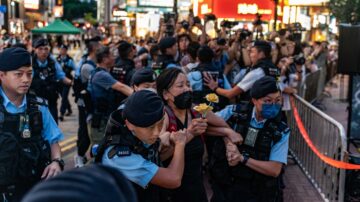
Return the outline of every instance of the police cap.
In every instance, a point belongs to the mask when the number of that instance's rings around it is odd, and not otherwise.
[[[250,94],[252,98],[257,99],[264,97],[269,94],[274,93],[280,91],[278,87],[276,79],[270,76],[265,76],[261,78],[254,83],[251,89]]]
[[[49,44],[48,40],[43,38],[40,38],[34,41],[36,42],[33,43],[33,47],[36,48],[38,48],[42,46],[48,46]]]
[[[65,49],[68,50],[68,46],[67,46],[64,44],[63,43],[60,47],[61,49]]]
[[[22,48],[18,47],[13,47],[5,49],[1,54],[0,52],[0,71],[10,71],[18,69],[25,66],[31,66],[31,54],[26,50]]]
[[[38,184],[23,198],[22,202],[34,202],[45,201],[58,202],[69,201],[86,202],[109,201],[125,201],[136,202],[136,195],[131,185],[125,177],[117,170],[111,167],[93,164],[82,168],[70,170],[50,179]]]
[[[177,42],[175,37],[164,37],[166,38],[162,38],[159,43],[159,46],[160,50],[164,51],[168,48],[170,48]]]
[[[156,75],[152,69],[141,69],[137,71],[136,71],[132,77],[132,85],[138,85],[142,83],[149,82],[155,82],[156,78]]]
[[[164,105],[162,99],[155,93],[151,91],[147,90],[141,90],[136,92],[129,97],[127,101],[123,112],[124,118],[134,125],[140,127],[145,128],[151,126],[162,119],[164,115]]]

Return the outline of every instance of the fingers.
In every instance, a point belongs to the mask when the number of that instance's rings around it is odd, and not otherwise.
[[[48,165],[43,172],[41,176],[42,179],[48,176],[49,170],[50,169]]]

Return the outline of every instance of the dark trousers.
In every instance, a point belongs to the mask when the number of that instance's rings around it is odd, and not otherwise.
[[[68,97],[70,89],[70,86],[66,86],[64,85],[62,89],[61,98],[62,96],[60,111],[62,117],[65,114],[66,110],[70,113],[72,113],[71,107]]]
[[[90,141],[88,133],[86,118],[87,118],[87,114],[85,108],[85,107],[78,106],[79,116],[78,122],[79,120],[78,137],[77,143],[78,151],[78,155],[80,156],[84,156],[90,145]]]
[[[54,101],[48,101],[48,107],[51,114],[57,124],[58,124],[58,113],[57,104],[57,100],[52,100]]]

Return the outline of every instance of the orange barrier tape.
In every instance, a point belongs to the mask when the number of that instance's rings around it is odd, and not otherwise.
[[[341,169],[355,170],[359,170],[360,169],[360,165],[354,164],[352,164],[336,160],[335,160],[324,155],[317,149],[311,140],[308,134],[300,117],[297,109],[294,102],[294,99],[295,98],[291,97],[291,104],[293,111],[294,116],[299,129],[301,134],[305,140],[308,145],[315,154],[323,161],[327,164],[332,166],[333,167]]]

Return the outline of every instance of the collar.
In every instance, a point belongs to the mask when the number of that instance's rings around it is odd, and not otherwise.
[[[262,127],[265,123],[267,120],[268,119],[263,119],[262,121],[258,121],[256,118],[256,111],[254,106],[253,109],[251,119],[251,125],[258,126],[258,127],[260,126]]]
[[[37,59],[38,60],[36,60],[40,68],[41,67],[46,67],[48,65],[48,61],[46,60],[43,62],[41,62],[41,61]]]
[[[0,89],[0,95],[1,95],[3,99],[3,103],[2,103],[5,108],[5,109],[9,110],[10,109],[16,109],[16,111],[20,112],[24,112],[26,109],[26,103],[27,105],[26,98],[26,94],[24,97],[22,102],[20,106],[18,108],[14,103],[13,104],[3,90],[1,86]],[[13,110],[8,111],[11,113],[10,111],[14,112],[13,111]]]

